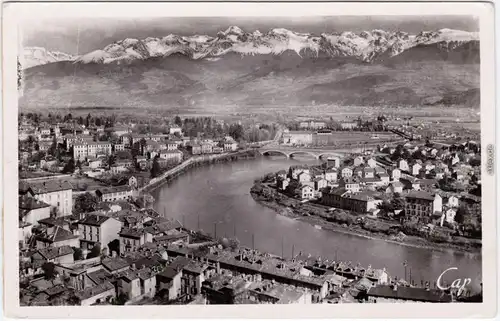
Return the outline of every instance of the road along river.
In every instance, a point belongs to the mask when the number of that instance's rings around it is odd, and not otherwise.
[[[458,278],[470,278],[478,288],[481,281],[481,254],[462,253],[449,250],[440,251],[401,245],[384,241],[336,232],[317,229],[312,225],[279,215],[274,211],[257,203],[249,193],[255,179],[267,173],[285,169],[294,164],[303,163],[313,164],[317,161],[310,159],[289,159],[269,157],[214,164],[192,169],[183,175],[151,192],[155,199],[155,209],[166,216],[178,219],[188,228],[202,230],[216,236],[237,237],[242,245],[289,257],[300,252],[334,260],[350,261],[354,264],[359,263],[366,267],[370,265],[374,268],[386,268],[393,277],[405,278],[405,269],[403,262],[407,262],[406,277],[409,281],[410,269],[412,279],[418,283],[428,281],[432,286],[441,273],[449,268],[455,267],[459,270],[451,270],[445,274],[445,280],[449,283]]]

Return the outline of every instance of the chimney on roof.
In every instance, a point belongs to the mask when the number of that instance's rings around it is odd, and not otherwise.
[[[398,290],[398,286],[396,282],[393,286],[393,290],[396,291]]]

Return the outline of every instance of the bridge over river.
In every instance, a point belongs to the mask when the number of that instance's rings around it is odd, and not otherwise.
[[[268,145],[261,148],[257,149],[262,155],[267,156],[279,154],[284,156],[287,158],[293,158],[294,156],[305,155],[311,156],[317,159],[325,159],[331,157],[337,157],[342,158],[348,155],[362,152],[362,148],[346,149],[332,149],[310,148],[291,147],[291,146],[276,145],[272,146]]]

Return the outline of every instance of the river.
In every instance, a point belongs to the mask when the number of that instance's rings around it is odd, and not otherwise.
[[[255,202],[249,192],[255,179],[267,173],[285,169],[295,163],[305,163],[312,164],[316,161],[309,159],[289,159],[271,157],[216,164],[196,168],[151,192],[155,199],[155,209],[166,216],[178,219],[188,228],[201,229],[213,235],[231,237],[236,236],[243,246],[252,247],[252,243],[257,249],[289,257],[300,252],[326,258],[342,260],[375,268],[386,268],[393,277],[404,278],[406,272],[402,262],[407,262],[406,277],[409,281],[411,268],[411,276],[417,283],[429,281],[432,286],[441,273],[448,268],[457,266],[458,270],[447,271],[445,279],[449,284],[457,278],[470,278],[477,289],[481,281],[481,254],[462,253],[449,250],[438,251],[401,245],[347,234],[317,229],[312,225],[279,215],[274,211]]]

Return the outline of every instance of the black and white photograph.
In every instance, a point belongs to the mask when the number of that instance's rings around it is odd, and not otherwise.
[[[494,97],[486,96],[489,111],[484,107],[481,17],[473,14],[381,14],[350,15],[339,12],[326,15],[215,15],[197,16],[172,16],[167,5],[153,17],[127,16],[35,17],[19,22],[14,43],[17,81],[15,118],[17,150],[5,150],[15,162],[18,180],[8,182],[11,190],[18,186],[17,199],[5,197],[18,209],[18,226],[3,224],[10,234],[17,267],[19,307],[103,306],[296,305],[334,306],[338,304],[418,303],[473,304],[484,304],[484,279],[495,280],[496,275],[485,276],[483,262],[486,255],[496,259],[494,189],[491,163],[492,149],[484,139],[484,112],[494,113]],[[493,254],[483,253],[487,233]],[[485,208],[483,193],[492,193]]]

